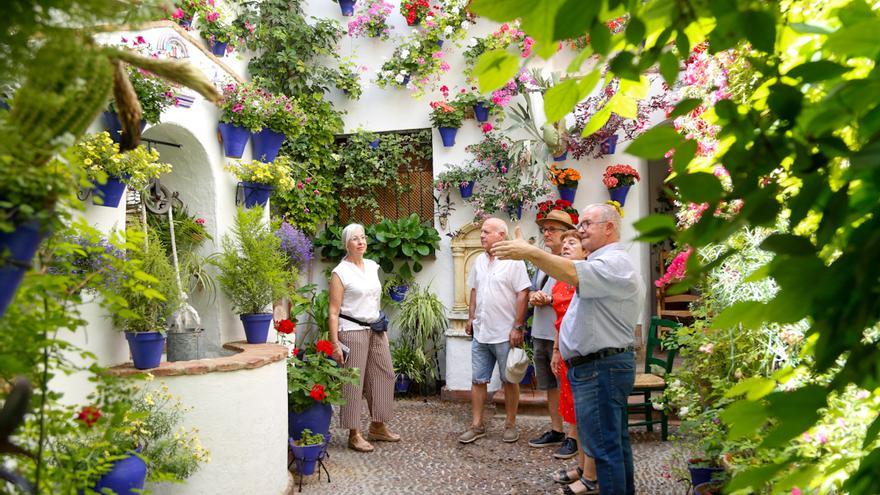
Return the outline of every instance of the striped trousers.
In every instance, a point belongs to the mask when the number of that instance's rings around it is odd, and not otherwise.
[[[351,350],[344,368],[356,368],[360,370],[360,379],[358,384],[343,386],[343,396],[347,403],[340,407],[340,427],[347,429],[361,429],[362,400],[365,395],[370,414],[373,422],[384,422],[390,419],[393,413],[394,382],[395,380],[387,332],[374,332],[368,329],[363,330],[339,331],[339,340]]]

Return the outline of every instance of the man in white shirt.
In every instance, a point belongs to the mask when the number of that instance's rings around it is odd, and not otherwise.
[[[466,330],[472,337],[472,427],[458,438],[461,443],[470,443],[487,434],[483,420],[484,405],[487,397],[487,387],[497,362],[505,394],[506,422],[502,440],[509,443],[516,442],[519,437],[515,422],[519,398],[519,383],[508,383],[505,374],[507,355],[511,347],[522,345],[528,302],[528,295],[531,285],[524,262],[509,260],[498,260],[491,253],[492,246],[506,238],[508,231],[506,223],[498,218],[490,218],[484,221],[481,230],[481,245],[485,251],[475,261],[469,273],[468,284],[471,288],[468,320]]]

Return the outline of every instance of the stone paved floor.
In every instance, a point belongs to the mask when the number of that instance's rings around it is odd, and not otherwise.
[[[335,427],[338,411],[334,414],[333,435],[326,464],[331,475],[332,484],[322,475],[320,482],[315,475],[304,478],[303,494],[407,494],[412,493],[435,494],[536,494],[555,493],[559,486],[550,480],[549,472],[572,465],[571,461],[562,461],[551,458],[552,449],[537,449],[528,447],[527,440],[540,434],[547,427],[547,419],[535,416],[519,416],[518,421],[521,437],[515,444],[504,444],[500,439],[504,421],[502,410],[489,421],[489,435],[469,445],[458,444],[457,437],[470,422],[470,403],[448,402],[433,398],[396,400],[396,418],[388,425],[404,437],[400,444],[375,443],[376,451],[368,454],[357,453],[346,448],[347,432]],[[633,433],[633,447],[635,462],[637,494],[683,494],[686,488],[661,476],[670,456],[670,443],[659,441],[659,434]],[[490,405],[487,414],[494,413]],[[369,425],[365,414],[364,425]]]

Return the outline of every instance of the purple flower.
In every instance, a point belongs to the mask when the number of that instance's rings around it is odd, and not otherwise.
[[[304,268],[313,258],[313,246],[311,240],[301,231],[297,229],[285,221],[274,234],[281,240],[281,249],[289,256],[290,264],[300,270]]]

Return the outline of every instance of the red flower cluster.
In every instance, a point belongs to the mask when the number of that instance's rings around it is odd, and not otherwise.
[[[641,179],[637,171],[629,165],[619,164],[607,167],[603,175],[603,184],[609,189],[613,189],[634,184],[637,181]]]
[[[295,323],[288,319],[284,319],[276,323],[275,326],[276,330],[280,333],[287,334],[292,334],[295,330]]]
[[[318,340],[316,344],[316,351],[324,353],[327,357],[332,356],[333,352],[333,347],[332,343],[326,340]]]
[[[451,113],[456,111],[456,109],[447,103],[442,101],[434,101],[430,103],[430,107],[435,110],[439,109],[445,113]]]
[[[321,402],[325,400],[326,396],[324,389],[324,386],[319,384],[315,384],[309,394],[311,398],[317,401]]]
[[[425,15],[429,12],[430,8],[428,0],[404,0],[401,4],[401,11],[405,17],[408,25],[413,26]]]
[[[91,427],[100,419],[101,415],[100,411],[96,407],[88,406],[84,406],[77,416],[75,420],[82,421],[86,426]]]
[[[569,214],[571,218],[572,224],[577,225],[579,217],[579,212],[573,207],[571,202],[561,199],[554,200],[547,200],[538,204],[538,211],[536,216],[536,220],[540,220],[546,217],[549,212],[553,210],[559,210]]]

